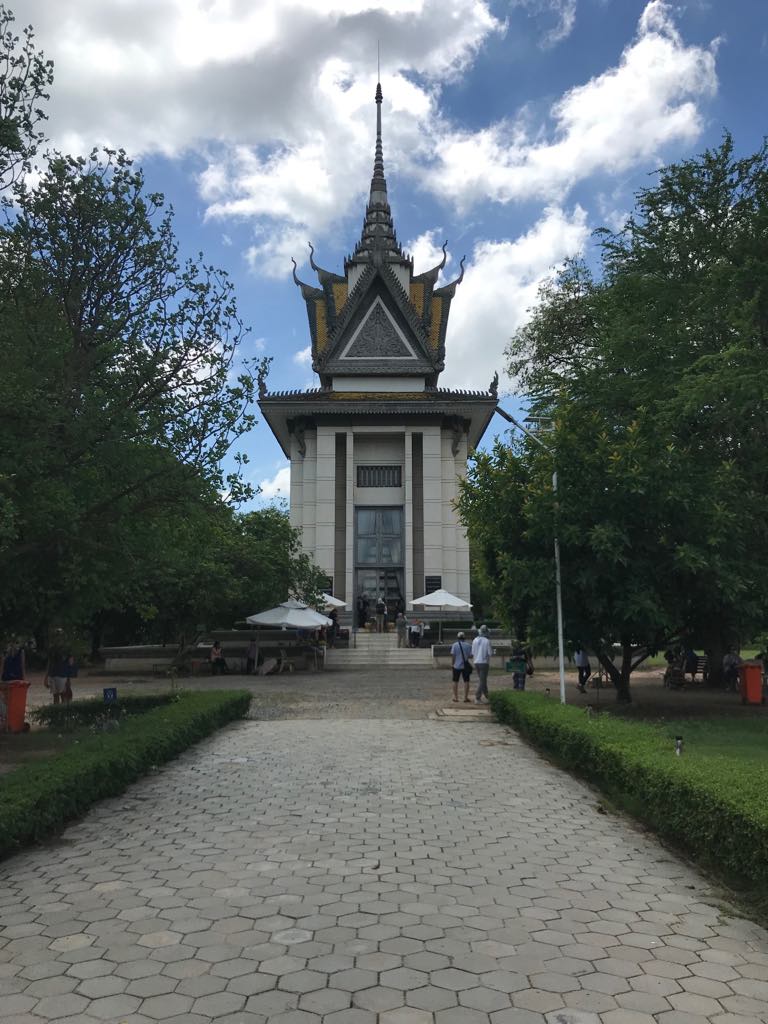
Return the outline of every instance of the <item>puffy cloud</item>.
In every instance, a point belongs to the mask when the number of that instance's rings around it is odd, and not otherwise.
[[[264,479],[259,483],[260,491],[260,497],[267,500],[278,498],[288,499],[290,490],[290,466],[286,465],[279,468],[273,477]]]
[[[716,92],[715,47],[686,46],[675,26],[669,6],[661,0],[652,0],[643,11],[635,39],[624,51],[617,66],[566,92],[550,110],[555,127],[549,139],[541,129],[532,132],[522,116],[515,121],[494,124],[476,132],[457,132],[446,126],[435,146],[439,167],[424,173],[424,183],[438,182],[441,193],[463,209],[490,198],[503,203],[513,200],[559,198],[578,181],[598,172],[615,173],[656,154],[660,147],[672,141],[692,141],[703,128],[697,101]]]
[[[458,289],[451,308],[446,345],[446,369],[440,379],[441,385],[462,388],[486,388],[495,371],[502,376],[505,366],[504,351],[512,334],[527,319],[529,310],[535,303],[539,285],[567,256],[577,254],[583,247],[589,234],[586,212],[578,205],[569,213],[558,207],[550,207],[528,232],[515,240],[485,241],[477,245],[467,266],[465,280]]]
[[[193,150],[206,160],[197,182],[210,219],[247,221],[255,235],[244,256],[255,272],[283,277],[291,256],[306,253],[306,242],[327,240],[344,217],[360,210],[373,155],[373,42],[379,38],[385,60],[385,161],[391,182],[410,178],[462,211],[488,203],[536,199],[561,203],[571,186],[595,173],[613,174],[655,156],[666,143],[693,140],[701,129],[700,101],[716,89],[714,48],[686,44],[677,29],[670,6],[662,0],[648,2],[634,37],[615,65],[559,97],[546,124],[534,124],[523,107],[518,116],[473,130],[460,130],[440,111],[442,88],[473,64],[486,41],[508,29],[491,11],[491,0],[202,0],[68,0],[65,14],[47,0],[25,0],[24,20],[35,24],[39,44],[57,64],[49,127],[55,143],[81,152],[100,142],[121,145],[135,153],[161,153],[178,159]],[[547,25],[549,45],[572,29],[577,0],[517,0]],[[431,256],[438,238],[427,233],[414,241],[417,256]]]
[[[380,40],[387,80],[405,73],[419,75],[423,85],[409,88],[428,104],[430,84],[456,76],[470,63],[489,35],[505,27],[492,14],[487,0],[244,0],[68,0],[65,11],[48,0],[25,0],[23,21],[34,24],[40,45],[57,66],[50,121],[57,141],[80,151],[102,143],[124,146],[133,153],[159,152],[177,155],[194,146],[213,141],[250,146],[281,144],[300,147],[359,109],[361,89],[370,104],[376,40]]]
[[[293,354],[292,360],[295,364],[305,369],[311,366],[312,357],[311,346],[307,346],[307,347]]]
[[[442,245],[445,240],[440,227],[428,230],[406,244],[404,248],[412,257],[414,261],[414,273],[418,274],[433,268],[442,261],[443,256]],[[450,252],[447,252],[446,261],[446,269],[451,263],[453,258]]]
[[[512,5],[529,9],[532,15],[537,16],[537,20],[544,20],[548,25],[541,37],[540,44],[542,48],[546,49],[554,46],[569,36],[573,29],[576,18],[577,0],[511,0]],[[550,23],[554,16],[554,24]]]

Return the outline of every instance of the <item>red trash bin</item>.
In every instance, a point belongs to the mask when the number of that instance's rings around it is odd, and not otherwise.
[[[765,698],[763,692],[763,666],[761,661],[744,662],[739,666],[740,686],[741,699],[743,704],[765,704]]]
[[[15,680],[6,682],[0,682],[0,730],[15,733],[24,731],[26,709],[27,693],[30,683],[22,680]]]

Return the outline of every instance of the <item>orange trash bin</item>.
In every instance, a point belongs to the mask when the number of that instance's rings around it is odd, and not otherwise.
[[[27,693],[30,683],[22,680],[16,680],[5,682],[0,682],[0,728],[8,732],[16,733],[24,731],[26,709]]]
[[[765,704],[763,689],[763,666],[761,661],[744,662],[739,666],[740,686],[741,699],[743,704]]]

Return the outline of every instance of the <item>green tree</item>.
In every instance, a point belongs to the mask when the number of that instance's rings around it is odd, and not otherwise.
[[[236,439],[254,423],[251,410],[256,380],[267,372],[268,360],[241,359],[238,350],[244,335],[227,275],[199,259],[182,261],[162,196],[146,192],[143,176],[122,153],[109,152],[106,159],[54,156],[38,185],[16,184],[16,216],[0,237],[0,401],[5,412],[0,427],[0,571],[7,584],[0,594],[0,609],[8,626],[39,625],[64,617],[84,622],[96,611],[129,606],[168,532],[198,504],[209,507],[213,493],[227,489],[235,502],[250,494],[237,469],[224,480],[220,464]]]
[[[293,595],[312,605],[320,595],[324,575],[301,549],[298,532],[290,526],[287,511],[276,505],[240,514],[217,500],[206,505],[197,503],[183,520],[169,524],[146,566],[147,572],[129,608],[102,612],[94,618],[94,645],[134,642],[171,642],[194,635],[199,628],[230,628],[254,612],[273,607]]]
[[[543,288],[530,322],[513,337],[508,368],[535,414],[550,420],[552,456],[523,441],[477,460],[461,499],[462,515],[481,548],[490,579],[501,565],[508,606],[528,610],[551,635],[552,573],[549,551],[555,523],[561,539],[566,627],[571,638],[590,645],[610,671],[621,699],[629,699],[630,672],[653,650],[675,637],[686,637],[709,648],[716,672],[724,643],[761,625],[768,577],[768,537],[764,507],[768,470],[768,372],[765,361],[768,320],[768,166],[765,146],[753,157],[737,158],[728,135],[718,149],[660,171],[658,184],[638,194],[635,212],[620,233],[599,232],[603,271],[596,280],[582,263],[571,262]],[[491,511],[493,494],[508,501],[511,490],[515,499],[496,530]],[[554,507],[549,477],[556,466],[560,484],[559,508]],[[609,658],[615,643],[622,649],[618,665]]]
[[[31,27],[24,27],[21,38],[13,32],[14,15],[5,4],[0,4],[0,191],[7,189],[26,171],[30,169],[32,160],[45,136],[40,126],[45,117],[41,104],[49,99],[48,89],[53,82],[53,63],[38,52],[34,44],[34,34]]]

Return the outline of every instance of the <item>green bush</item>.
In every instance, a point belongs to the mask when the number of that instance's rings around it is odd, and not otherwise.
[[[225,724],[247,714],[252,697],[247,691],[186,693],[170,704],[122,721],[118,730],[89,737],[56,756],[16,769],[0,781],[0,856],[9,855],[24,845],[44,838],[60,830],[65,823],[84,813],[97,800],[117,794],[151,768],[169,760]]]
[[[511,725],[555,761],[599,786],[614,802],[706,864],[734,879],[741,879],[768,890],[768,768],[730,755],[713,755],[687,747],[681,757],[674,756],[674,728],[629,722],[606,715],[587,716],[582,709],[564,706],[541,694],[502,691],[491,694],[491,707],[500,720]]]
[[[30,717],[41,725],[53,729],[61,729],[65,727],[87,726],[99,721],[106,717],[119,718],[126,715],[143,714],[155,708],[168,705],[180,699],[179,693],[166,692],[154,694],[125,695],[112,704],[105,704],[102,698],[74,700],[66,704],[48,704],[30,711]]]

